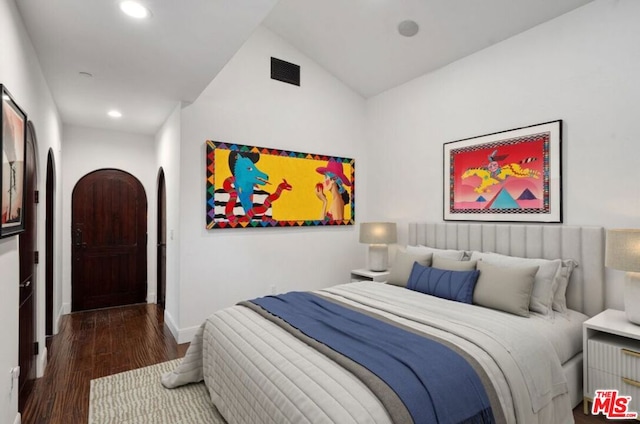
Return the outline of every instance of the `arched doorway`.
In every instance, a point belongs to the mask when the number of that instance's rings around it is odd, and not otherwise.
[[[73,191],[72,198],[72,311],[87,310],[145,302],[147,290],[147,201],[144,189],[139,180],[129,173],[115,169],[101,169],[88,174],[79,180]]]
[[[56,189],[55,172],[55,160],[53,150],[49,149],[47,160],[46,178],[45,225],[45,295],[46,299],[45,304],[45,333],[47,337],[53,335],[53,327],[54,311],[53,307],[54,291],[54,262],[55,258],[54,253],[55,209],[55,193]]]
[[[160,167],[158,178],[157,209],[158,213],[157,244],[157,303],[164,309],[166,300],[166,245],[167,241],[166,232],[166,188],[164,171]]]
[[[19,410],[22,411],[32,389],[36,374],[37,337],[36,330],[36,271],[37,255],[36,250],[37,220],[36,201],[37,181],[36,148],[37,142],[33,124],[30,120],[27,125],[26,142],[25,180],[24,188],[25,194],[24,210],[25,230],[19,236],[20,287],[19,292],[19,364],[21,372],[19,378]]]

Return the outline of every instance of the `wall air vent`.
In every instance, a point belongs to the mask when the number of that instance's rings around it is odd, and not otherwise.
[[[272,57],[271,58],[271,77],[272,79],[280,81],[298,86],[300,86],[300,66]]]

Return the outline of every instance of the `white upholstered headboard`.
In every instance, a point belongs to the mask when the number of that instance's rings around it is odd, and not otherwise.
[[[413,222],[409,225],[409,245],[419,244],[439,248],[492,252],[521,257],[554,259],[558,258],[575,260],[580,264],[573,272],[567,290],[567,304],[569,308],[582,312],[592,317],[604,309],[604,229],[600,227],[590,227],[546,225],[531,225],[468,223],[441,223]]]

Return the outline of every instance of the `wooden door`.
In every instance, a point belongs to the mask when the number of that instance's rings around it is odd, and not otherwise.
[[[162,167],[159,172],[158,187],[158,203],[157,207],[158,211],[157,246],[157,303],[163,308],[165,307],[166,299],[166,214],[166,189],[164,172]]]
[[[86,175],[76,184],[72,196],[72,311],[78,311],[145,302],[147,290],[147,204],[145,192],[141,183],[132,175],[116,169],[102,169]]]
[[[35,131],[30,121],[27,126],[25,191],[25,205],[24,209],[25,231],[20,234],[19,241],[20,280],[19,297],[19,364],[20,368],[18,405],[20,411],[22,411],[33,386],[36,375],[36,340],[35,296],[36,290],[35,286],[36,280],[36,236],[37,232],[36,207],[36,185]]]
[[[54,287],[54,252],[55,204],[55,168],[53,151],[51,148],[48,153],[46,177],[45,229],[45,299],[45,334],[49,336],[53,335],[53,318],[54,313],[53,309]]]

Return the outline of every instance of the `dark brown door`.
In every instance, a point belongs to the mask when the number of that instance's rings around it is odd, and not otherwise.
[[[158,242],[157,247],[157,303],[163,308],[165,307],[166,299],[166,189],[164,172],[162,167],[159,172],[158,185],[158,203],[157,207],[158,211],[158,221],[157,238]]]
[[[45,279],[46,291],[45,295],[46,299],[45,306],[46,304],[45,331],[47,336],[53,335],[53,321],[54,275],[54,221],[55,177],[55,168],[53,152],[51,148],[48,153],[46,178],[45,233],[45,246],[46,250],[45,257]]]
[[[29,122],[27,128],[25,194],[25,231],[19,235],[20,286],[19,293],[19,364],[20,368],[19,385],[19,410],[22,411],[33,386],[36,375],[35,361],[36,357],[35,307],[36,279],[35,254],[36,248],[36,207],[35,198],[36,194],[35,131],[31,122]]]
[[[132,175],[122,171],[113,169],[102,169],[84,176],[75,186],[72,197],[72,311],[78,311],[145,302],[147,289],[147,257],[146,253],[147,231],[147,204],[145,192],[141,183]]]

